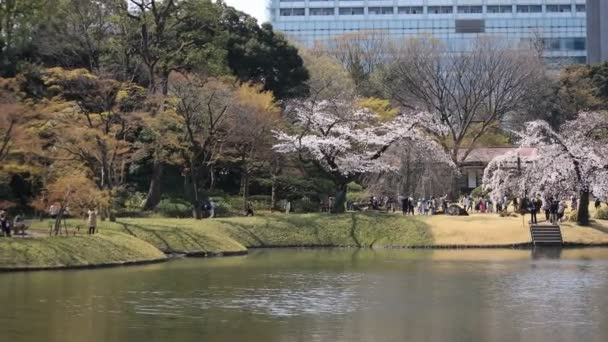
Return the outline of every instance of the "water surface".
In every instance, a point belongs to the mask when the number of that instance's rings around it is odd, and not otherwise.
[[[148,266],[96,270],[0,274],[0,341],[239,341],[562,341],[608,341],[608,249],[528,251],[524,250],[491,250],[435,251],[329,249],[292,250],[257,250],[247,256],[210,259],[189,259]]]

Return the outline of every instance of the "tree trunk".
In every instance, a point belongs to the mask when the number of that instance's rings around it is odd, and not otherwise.
[[[198,187],[196,177],[196,173],[192,167],[191,172],[191,184],[193,193],[192,196],[193,213],[193,217],[198,220],[202,219],[202,213],[201,202],[199,198]]]
[[[249,182],[250,178],[248,173],[244,171],[241,175],[241,187],[243,202],[243,211],[246,212],[247,210],[247,205],[249,201]]]
[[[151,179],[148,194],[143,207],[144,210],[151,210],[155,208],[159,204],[161,197],[161,182],[163,171],[163,166],[162,162],[154,160],[154,162],[152,178]]]
[[[340,183],[337,185],[337,189],[333,208],[333,213],[340,214],[345,212],[345,207],[347,191],[347,184],[345,181],[344,183]]]
[[[276,175],[272,174],[271,179],[271,207],[270,209],[272,213],[276,207],[277,202],[276,193]]]
[[[588,190],[584,191],[580,191],[580,197],[579,206],[577,212],[577,223],[582,226],[589,226],[590,224],[589,219],[590,221],[589,212],[589,197],[590,195]]]
[[[215,189],[216,184],[215,169],[213,166],[210,166],[209,177],[210,177],[209,186],[209,191],[214,191]]]

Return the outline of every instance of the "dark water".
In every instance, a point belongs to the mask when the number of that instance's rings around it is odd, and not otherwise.
[[[0,341],[255,341],[597,341],[608,342],[608,249],[597,249],[544,252],[492,250],[455,251],[380,251],[345,249],[319,250],[259,250],[246,257],[182,260],[158,265],[89,271],[77,271],[0,274]]]

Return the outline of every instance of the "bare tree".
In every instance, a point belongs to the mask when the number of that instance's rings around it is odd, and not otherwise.
[[[434,114],[435,119],[449,127],[448,132],[437,138],[457,166],[465,160],[480,138],[499,123],[509,114],[523,110],[527,99],[538,89],[537,84],[543,77],[543,65],[537,53],[527,46],[515,46],[511,43],[489,37],[480,37],[472,45],[470,51],[462,53],[452,52],[438,40],[428,37],[410,39],[403,46],[392,48],[391,54],[393,62],[386,67],[383,73],[383,83],[390,98],[405,108],[426,110]]]
[[[369,31],[361,31],[349,33],[332,38],[322,45],[315,47],[324,51],[339,62],[352,79],[358,91],[364,95],[368,95],[371,91],[369,82],[372,74],[376,72],[381,65],[385,64],[388,52],[392,42],[386,32],[381,30],[373,30]]]

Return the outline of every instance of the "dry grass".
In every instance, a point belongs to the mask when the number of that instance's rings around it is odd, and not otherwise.
[[[436,216],[426,217],[422,218],[430,227],[430,231],[436,245],[504,245],[525,243],[530,242],[530,236],[529,229],[526,223],[522,221],[522,217],[514,218],[515,217],[502,218],[494,214],[471,214],[471,216],[465,217],[456,217],[440,215]]]
[[[531,241],[528,225],[529,216],[523,217],[512,217],[502,218],[495,214],[473,214],[467,217],[434,216],[421,218],[430,226],[430,232],[436,245],[502,245],[526,243]],[[565,242],[573,243],[594,244],[608,243],[608,221],[593,221],[592,227],[585,227],[579,226],[572,222],[563,222],[562,231]]]

